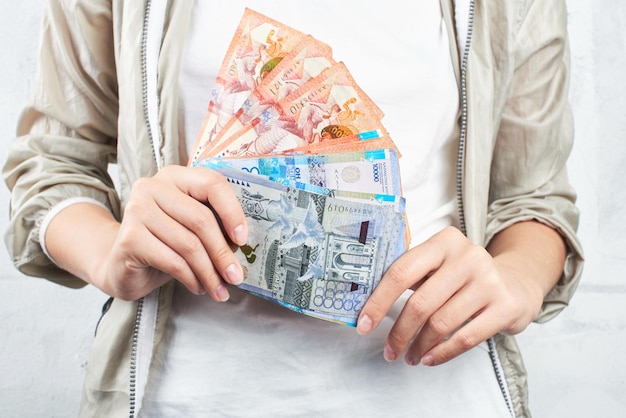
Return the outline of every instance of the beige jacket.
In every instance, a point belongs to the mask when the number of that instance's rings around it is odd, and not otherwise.
[[[91,198],[103,203],[119,218],[133,182],[140,177],[153,175],[164,165],[185,163],[178,137],[178,75],[183,41],[190,18],[192,1],[156,1],[90,0],[48,0],[45,5],[42,43],[39,53],[39,69],[34,94],[22,116],[3,171],[5,181],[12,190],[11,219],[5,240],[15,266],[26,275],[43,277],[66,286],[79,287],[85,283],[56,267],[42,252],[38,237],[41,220],[53,206],[70,198]],[[574,192],[567,181],[566,162],[573,142],[573,122],[568,102],[569,58],[565,1],[473,0],[441,0],[452,42],[450,46],[462,98],[458,184],[464,231],[472,241],[485,245],[499,231],[520,220],[536,219],[559,230],[569,248],[562,278],[546,298],[537,322],[549,320],[567,305],[579,282],[583,261],[581,248],[575,233],[578,219]],[[172,285],[166,285],[158,292],[134,303],[115,300],[100,324],[89,363],[81,412],[82,416],[121,416],[136,413],[152,353],[159,341],[170,304]],[[503,390],[514,416],[529,417],[525,370],[514,337],[497,335],[489,342],[495,344],[494,369],[503,382]],[[117,163],[121,190],[117,191],[107,171],[109,164]],[[467,7],[471,11],[468,21],[455,22],[456,8]]]

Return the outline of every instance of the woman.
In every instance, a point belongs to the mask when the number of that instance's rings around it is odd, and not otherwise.
[[[332,414],[395,415],[529,416],[524,367],[513,337],[532,321],[546,322],[564,307],[575,290],[582,267],[582,253],[575,232],[578,216],[565,168],[574,133],[567,98],[569,63],[565,2],[497,2],[432,0],[419,5],[419,13],[404,10],[401,3],[362,3],[229,2],[228,7],[212,2],[51,1],[46,5],[38,81],[33,99],[24,112],[3,173],[13,193],[10,229],[5,240],[19,270],[76,288],[90,282],[114,298],[99,326],[87,372],[81,415],[226,415],[323,416]],[[328,42],[348,65],[360,85],[386,113],[384,122],[403,155],[402,176],[413,240],[410,249],[393,264],[362,311],[355,334],[348,328],[297,315],[228,286],[241,283],[243,274],[219,228],[236,244],[247,241],[246,219],[224,179],[210,170],[184,168],[223,54],[245,5]],[[119,194],[107,173],[108,164],[116,161],[119,168]],[[403,364],[432,366],[417,369]]]

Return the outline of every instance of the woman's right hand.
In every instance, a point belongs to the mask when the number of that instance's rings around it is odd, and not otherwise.
[[[226,301],[229,295],[225,283],[236,285],[243,281],[243,272],[224,233],[234,244],[243,245],[247,240],[247,224],[241,206],[225,178],[217,172],[208,169],[177,166],[167,166],[154,176],[136,180],[125,208],[122,222],[118,223],[103,209],[87,203],[69,206],[54,217],[46,233],[46,244],[49,252],[57,264],[100,288],[112,296],[127,300],[139,299],[173,278],[179,281],[195,294],[209,293],[215,301]],[[70,225],[74,231],[68,242],[67,232]],[[58,241],[62,235],[65,240]]]

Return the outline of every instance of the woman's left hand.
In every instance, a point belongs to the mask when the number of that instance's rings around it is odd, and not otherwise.
[[[404,254],[392,264],[362,310],[358,321],[357,332],[367,334],[379,325],[396,300],[409,288],[414,291],[408,299],[388,335],[384,348],[384,358],[389,361],[395,361],[405,351],[405,363],[413,365],[420,363],[431,366],[443,363],[467,351],[498,332],[516,334],[525,329],[536,317],[542,305],[545,291],[536,281],[527,279],[527,274],[518,267],[529,261],[516,258],[518,262],[510,263],[510,252],[503,258],[506,262],[493,257],[486,249],[471,242],[457,228],[449,227]]]

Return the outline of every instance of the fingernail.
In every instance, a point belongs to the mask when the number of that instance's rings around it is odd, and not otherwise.
[[[233,230],[235,240],[237,245],[242,245],[246,244],[248,237],[247,229],[245,225],[243,224],[238,226]]]
[[[357,327],[357,332],[362,335],[367,334],[372,328],[372,324],[373,324],[371,319],[369,316],[365,314],[358,320]]]
[[[225,286],[221,285],[220,284],[216,290],[217,301],[222,302],[226,302],[229,298],[229,293]]]
[[[426,366],[433,366],[434,364],[434,359],[432,355],[428,354],[421,359],[421,363]]]
[[[391,362],[395,361],[397,358],[397,353],[387,344],[385,344],[383,354],[386,361]]]
[[[237,265],[233,263],[226,268],[225,273],[226,277],[230,283],[234,285],[238,285],[242,283],[243,279],[243,273],[241,269]]]
[[[408,355],[405,357],[405,361],[407,365],[414,366],[418,365],[420,361],[418,361],[420,360],[412,355]]]

